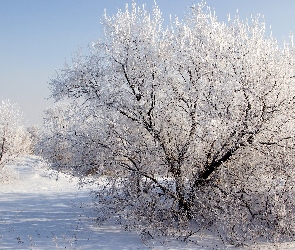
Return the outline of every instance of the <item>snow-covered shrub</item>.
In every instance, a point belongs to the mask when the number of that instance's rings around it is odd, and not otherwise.
[[[1,102],[0,107],[0,169],[4,168],[8,164],[12,163],[20,156],[28,153],[31,142],[27,132],[21,124],[21,114],[17,105],[16,104],[12,104],[7,100]]]
[[[71,165],[73,154],[71,151],[72,150],[69,138],[70,138],[70,133],[71,125],[68,120],[71,119],[72,114],[71,109],[69,105],[62,103],[56,105],[45,110],[44,123],[44,128],[40,132],[39,137],[36,144],[36,153],[46,159],[51,163],[53,168],[58,168],[61,170]]]
[[[18,180],[19,176],[18,172],[8,166],[6,166],[0,169],[0,183],[12,183],[17,180]]]
[[[40,132],[40,127],[37,125],[32,125],[27,128],[27,132],[30,142],[31,142],[29,148],[29,152],[32,154],[36,154],[37,152],[37,144],[39,140]]]
[[[203,229],[211,230],[232,244],[239,245],[265,238],[270,241],[294,239],[294,177],[295,60],[293,43],[287,44],[280,50],[275,38],[265,36],[265,24],[256,18],[244,22],[237,17],[227,23],[222,23],[202,4],[193,7],[184,21],[176,19],[171,22],[171,27],[164,29],[160,10],[154,6],[152,14],[133,3],[131,10],[120,11],[110,18],[106,13],[103,19],[105,36],[94,44],[88,57],[77,56],[71,65],[66,65],[50,83],[53,97],[58,101],[66,98],[79,106],[69,125],[54,123],[53,146],[57,146],[63,158],[56,157],[57,163],[71,170],[75,168],[80,175],[85,175],[84,166],[94,163],[98,175],[108,172],[113,174],[105,176],[97,193],[102,219],[116,214],[127,228],[137,228],[142,232],[143,238],[151,238],[160,235],[173,235],[185,239]],[[72,112],[65,111],[61,117],[67,116]],[[79,164],[73,164],[77,156]]]
[[[81,177],[91,175],[95,175],[97,170],[100,165],[100,161],[101,157],[100,150],[96,145],[96,139],[98,131],[95,130],[95,123],[90,110],[86,108],[81,109],[73,103],[69,104],[65,103],[57,103],[56,105],[47,109],[44,116],[44,126],[42,131],[39,135],[36,145],[36,153],[44,158],[52,167],[61,171],[66,171],[70,173]]]

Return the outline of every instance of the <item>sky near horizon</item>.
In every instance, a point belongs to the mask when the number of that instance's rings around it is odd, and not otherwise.
[[[100,21],[105,8],[109,15],[115,14],[118,9],[125,9],[125,2],[130,4],[132,0],[0,0],[0,100],[8,99],[13,103],[17,103],[24,114],[25,125],[42,124],[43,110],[52,105],[54,101],[49,98],[50,92],[48,83],[58,69],[62,69],[65,62],[70,63],[73,54],[81,48],[86,55],[88,45],[97,40],[102,35]],[[228,13],[235,14],[238,9],[241,20],[259,13],[263,15],[267,27],[271,26],[273,35],[278,41],[280,46],[282,46],[284,38],[288,38],[290,32],[295,33],[295,0],[289,0],[279,1],[275,0],[206,0],[207,5],[214,9],[219,20],[226,21]],[[189,7],[201,1],[190,0],[156,0],[158,5],[162,12],[165,20],[169,19],[170,14],[182,18]],[[137,5],[146,4],[146,9],[151,9],[155,0],[136,0]]]

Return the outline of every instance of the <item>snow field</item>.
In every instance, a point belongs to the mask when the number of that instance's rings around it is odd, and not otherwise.
[[[77,185],[77,180],[62,174],[56,175],[54,172],[44,169],[44,164],[37,158],[32,157],[24,159],[24,163],[12,166],[19,174],[19,179],[8,183],[1,184],[0,207],[0,249],[144,249],[144,247],[135,233],[126,232],[118,226],[96,227],[95,219],[95,215],[91,206],[91,199],[88,188],[79,189]]]

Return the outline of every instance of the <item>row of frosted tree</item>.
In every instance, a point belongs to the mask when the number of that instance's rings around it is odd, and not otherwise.
[[[295,239],[295,170],[294,166],[295,94],[295,49],[291,39],[281,49],[273,37],[267,36],[264,23],[257,17],[245,22],[237,16],[225,23],[220,22],[203,3],[193,7],[183,22],[175,17],[166,28],[160,11],[156,5],[151,12],[134,4],[113,16],[104,15],[102,21],[104,36],[93,44],[87,56],[77,55],[71,65],[65,65],[50,82],[52,96],[58,103],[45,111],[44,127],[38,134],[35,146],[36,152],[45,158],[53,168],[78,176],[84,184],[91,180],[96,184],[97,208],[100,222],[115,216],[126,229],[137,230],[144,241],[162,236],[173,236],[182,240],[187,240],[205,229],[219,236],[225,244],[243,245],[262,240],[277,242]]]

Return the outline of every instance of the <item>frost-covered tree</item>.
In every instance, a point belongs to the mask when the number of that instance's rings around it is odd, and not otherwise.
[[[160,10],[155,6],[151,13],[133,3],[131,10],[119,11],[115,16],[103,16],[104,37],[93,44],[89,56],[77,56],[71,65],[66,65],[50,83],[53,97],[58,101],[67,98],[81,104],[81,110],[91,110],[86,117],[92,121],[84,135],[91,131],[95,138],[89,145],[97,148],[99,165],[95,172],[99,175],[108,172],[113,173],[105,178],[97,192],[97,196],[102,205],[98,205],[104,216],[117,214],[128,228],[136,227],[141,231],[143,238],[169,234],[187,238],[202,229],[210,229],[232,244],[243,244],[262,237],[275,241],[294,238],[295,229],[294,208],[294,107],[295,95],[294,48],[291,42],[280,49],[275,39],[266,36],[264,23],[258,17],[247,21],[241,21],[238,16],[223,24],[202,4],[193,7],[184,21],[173,19],[165,30]],[[82,135],[80,142],[85,142]]]
[[[30,143],[29,137],[25,130],[21,124],[21,118],[22,116],[17,105],[16,104],[12,104],[7,100],[1,102],[0,107],[0,169],[3,169],[7,164],[12,163],[20,156],[27,153],[29,151]]]

